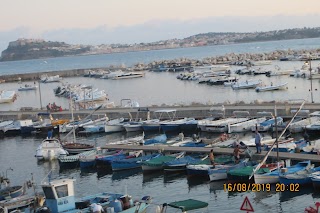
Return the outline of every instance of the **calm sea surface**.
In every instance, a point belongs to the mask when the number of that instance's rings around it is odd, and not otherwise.
[[[208,212],[238,212],[245,196],[249,198],[256,212],[303,212],[304,208],[319,200],[320,194],[315,192],[310,188],[303,189],[299,192],[276,193],[272,192],[262,192],[228,193],[223,190],[223,182],[208,183],[208,181],[187,179],[186,175],[167,175],[160,173],[145,175],[138,170],[119,173],[112,173],[104,171],[80,171],[80,169],[60,170],[58,162],[52,162],[38,163],[34,155],[37,147],[43,139],[30,137],[24,138],[18,137],[0,139],[0,172],[5,172],[10,166],[14,171],[7,172],[12,184],[20,185],[26,180],[30,179],[33,172],[36,182],[40,183],[49,171],[53,170],[53,178],[72,177],[76,179],[76,196],[81,196],[104,191],[117,192],[124,192],[126,187],[129,193],[138,198],[147,195],[152,195],[155,203],[159,203],[190,198],[198,199],[209,202]],[[154,73],[148,72],[144,78],[123,80],[106,80],[80,77],[64,79],[64,82],[92,85],[97,88],[106,90],[109,95],[109,99],[119,105],[121,99],[128,98],[136,100],[143,106],[167,104],[171,105],[178,104],[189,104],[193,102],[208,103],[217,103],[242,101],[249,103],[255,100],[271,101],[302,98],[310,100],[310,80],[286,77],[240,76],[242,80],[251,78],[264,80],[265,84],[284,82],[288,82],[288,90],[261,93],[257,93],[253,90],[247,90],[233,91],[230,87],[201,85],[194,82],[176,80],[176,73]],[[196,58],[201,58],[233,52],[237,53],[244,52],[268,52],[278,49],[307,49],[320,47],[320,39],[303,39],[286,41],[229,45],[141,52],[136,52],[102,55],[83,56],[7,62],[0,62],[0,74],[20,73],[83,68],[92,68],[123,64],[129,66],[138,62],[149,62],[155,60],[179,58],[183,57]],[[14,110],[24,106],[40,107],[40,100],[39,91],[18,92],[18,99],[13,104],[0,104],[0,110]],[[53,90],[61,83],[53,83],[49,84],[41,84],[41,94],[43,106],[50,102],[55,102],[65,108],[69,105],[67,99],[54,97]],[[96,140],[99,146],[109,141],[114,141],[129,136],[121,134],[111,134],[79,139],[93,144]],[[303,62],[282,62],[276,61],[265,68],[273,69],[275,64],[284,69],[300,68]],[[21,86],[17,83],[0,84],[0,90],[17,90]],[[314,100],[319,103],[319,80],[313,80],[314,92]],[[314,67],[319,62],[313,62]],[[234,71],[238,67],[232,67]],[[149,212],[155,212],[151,208]]]

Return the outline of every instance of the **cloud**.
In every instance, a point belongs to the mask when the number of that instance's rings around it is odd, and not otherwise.
[[[142,24],[131,26],[121,26],[114,28],[108,28],[107,26],[103,25],[88,29],[64,29],[52,30],[40,33],[35,33],[30,29],[23,27],[17,28],[11,31],[5,32],[0,32],[0,48],[5,49],[10,41],[16,40],[21,37],[29,37],[35,35],[46,40],[57,41],[63,41],[72,44],[90,44],[95,45],[100,44],[123,43],[134,43],[149,42],[177,38],[184,38],[196,34],[210,32],[244,32],[267,31],[292,28],[313,27],[319,27],[318,20],[320,20],[320,15],[293,16],[287,16],[283,15],[273,16],[245,17],[232,16],[224,17],[212,17],[200,19],[186,20],[151,20]]]

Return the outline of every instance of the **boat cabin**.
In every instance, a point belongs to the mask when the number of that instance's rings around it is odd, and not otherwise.
[[[51,211],[52,212],[61,212],[69,210],[75,209],[74,185],[74,179],[62,179],[60,180],[55,180],[51,181],[48,183],[44,183],[41,185],[46,198],[46,205]]]

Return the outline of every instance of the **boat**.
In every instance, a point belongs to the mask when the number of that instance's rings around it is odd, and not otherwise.
[[[256,130],[260,132],[264,132],[269,131],[272,127],[273,126],[275,125],[275,118],[271,118],[267,120],[262,122],[255,126],[252,126],[251,128],[252,132],[255,132]],[[277,125],[281,125],[283,122],[283,118],[278,116],[276,121]]]
[[[158,170],[162,170],[163,169],[166,162],[172,161],[179,158],[183,157],[185,153],[183,152],[168,156],[161,156],[142,163],[142,168],[143,172],[150,172]]]
[[[273,86],[272,82],[270,86],[259,86],[255,88],[255,91],[258,92],[268,91],[279,90],[287,89],[288,88],[287,86],[288,82],[284,82],[286,83],[282,83],[274,85]]]
[[[263,82],[260,80],[249,80],[240,82],[239,81],[232,85],[231,84],[232,89],[237,90],[242,89],[246,89],[255,88],[261,84]]]
[[[59,140],[57,139],[44,139],[41,144],[37,147],[35,158],[36,156],[38,160],[51,160],[58,159],[59,157],[68,155],[68,151],[64,150]]]
[[[315,122],[306,126],[305,129],[308,135],[310,135],[310,137],[318,137],[318,136],[320,132],[320,121],[316,121],[318,122]]]
[[[13,102],[16,98],[16,92],[14,91],[13,91],[4,90],[0,91],[0,103],[9,103]]]
[[[306,126],[314,124],[318,122],[320,122],[320,113],[318,110],[317,112],[310,113],[308,118],[301,119],[295,122],[293,122],[288,126],[288,130],[292,133],[298,133],[303,132],[306,128]]]
[[[312,176],[317,176],[315,175],[320,174],[320,167],[313,168],[311,167],[312,168],[308,168],[295,172],[296,173],[284,174],[280,174],[279,176],[279,180],[280,184],[283,184],[287,186],[291,184],[297,184],[300,186],[306,185],[308,184],[312,184]]]
[[[96,147],[95,151],[93,152],[83,152],[86,154],[81,153],[80,155],[79,153],[79,162],[80,168],[88,168],[96,166],[96,158],[104,157],[109,155],[113,155],[120,151],[114,150],[116,151],[111,151],[104,149],[99,148],[101,147]]]
[[[185,200],[177,201],[169,203],[165,203],[157,207],[157,208],[155,212],[158,213],[164,213],[166,212],[168,207],[170,207],[176,209],[181,210],[181,212],[186,213],[189,211],[206,208],[208,205],[208,203],[206,202],[201,201],[192,199],[189,199]],[[176,211],[173,212],[177,212],[177,210]]]
[[[192,118],[183,118],[185,119],[181,119],[172,121],[167,121],[161,122],[161,125],[160,126],[163,132],[169,132],[178,131],[180,132],[181,131],[181,127],[184,123],[185,124],[190,121],[194,121],[196,119]]]
[[[6,200],[4,200],[0,201],[0,212],[4,213],[20,211],[22,208],[22,210],[34,204],[35,198],[35,196],[23,195],[20,196]],[[2,211],[3,210],[5,211]]]
[[[310,142],[310,144],[302,148],[303,152],[310,154],[318,154],[319,156],[320,152],[320,139],[313,141]]]
[[[154,114],[156,118],[151,120],[143,121],[142,125],[143,131],[160,131],[161,129],[161,123],[164,123],[175,120],[174,119],[176,114],[176,110],[174,109],[164,109],[160,110],[154,111]],[[169,120],[165,120],[161,121],[162,118],[164,117]]]
[[[286,169],[278,170],[278,169],[273,171],[269,173],[261,174],[254,174],[254,177],[255,183],[260,184],[270,183],[270,184],[279,182],[279,178],[280,174],[292,174],[302,170],[304,170],[307,168],[312,168],[311,161],[304,161],[298,163],[293,166],[289,167],[284,168]]]
[[[210,68],[211,71],[214,72],[225,71],[230,70],[230,66],[228,65],[212,65]]]
[[[200,159],[194,158],[190,156],[186,156],[179,158],[172,161],[166,162],[164,164],[164,171],[167,172],[171,172],[186,171],[187,164],[188,165],[193,164],[198,164],[205,160],[208,156],[203,157],[205,158]]]
[[[119,160],[124,159],[127,157],[129,157],[124,154],[123,150],[120,150],[113,154],[109,155],[101,156],[97,156],[95,160],[96,166],[98,168],[105,167],[109,167],[111,166],[111,162],[115,160]]]
[[[211,78],[207,83],[211,85],[224,85],[224,83],[233,83],[238,81],[239,80],[235,77],[228,77],[227,76],[223,77]]]
[[[220,132],[218,133],[227,132],[228,130],[228,126],[236,123],[243,122],[249,120],[249,118],[225,118],[227,119],[213,120],[215,121],[205,120],[198,121],[198,129],[199,127],[201,131],[210,132]]]
[[[254,162],[248,162],[247,165],[241,168],[236,168],[228,171],[227,174],[228,178],[228,182],[230,182],[235,183],[233,182],[239,183],[254,182],[254,180],[252,179],[250,179],[250,177],[253,173],[256,163]],[[255,173],[256,174],[262,174],[269,173],[273,171],[278,169],[281,164],[276,163],[272,163],[270,164],[265,164],[260,167]]]
[[[79,131],[78,134],[89,134],[100,133],[105,132],[105,130],[106,122],[104,118],[102,121],[91,123],[93,124],[87,124],[82,126],[83,130],[84,129],[83,131]]]
[[[34,86],[26,84],[25,85],[20,87],[19,89],[18,87],[18,91],[24,91],[35,90],[39,87],[35,85]]]
[[[85,151],[75,155],[64,156],[60,156],[58,159],[59,164],[60,168],[64,168],[77,167],[80,165],[79,160],[81,157],[82,156],[87,156],[98,153],[97,152],[97,150],[88,150],[90,151]]]
[[[62,147],[70,154],[78,154],[83,152],[92,150],[94,149],[94,145],[82,143],[68,142],[64,142],[66,143],[62,143]]]
[[[275,67],[275,70],[271,71],[265,75],[268,77],[275,76],[290,75],[291,72],[292,74],[293,70],[281,70],[281,69],[277,64]]]
[[[320,174],[318,173],[316,174],[311,175],[311,179],[314,189],[319,190],[320,190]]]
[[[231,164],[221,165],[217,166],[217,168],[210,168],[208,169],[208,173],[210,180],[210,181],[214,181],[223,180],[227,179],[227,172],[230,170],[237,168],[241,168],[246,166],[248,161],[248,159],[246,159],[235,165]]]
[[[129,122],[123,125],[124,129],[125,127],[126,132],[132,132],[141,131],[143,130],[142,126],[143,122],[136,122],[132,121],[134,122]]]
[[[297,146],[297,144],[293,142],[290,142],[286,143],[282,143],[280,144],[279,142],[278,148],[273,148],[272,152],[273,151],[277,151],[278,150],[280,152],[294,152],[296,150]],[[265,147],[265,151],[269,151],[272,145],[266,145]]]
[[[250,131],[252,126],[254,126],[259,123],[266,121],[266,117],[261,117],[263,118],[254,118],[241,122],[229,125],[228,128],[228,133],[236,133]]]
[[[138,201],[134,204],[132,197],[126,194],[121,194],[105,192],[100,193],[87,196],[77,199],[75,197],[74,183],[75,179],[62,179],[58,180],[50,180],[41,184],[45,196],[46,202],[44,207],[42,207],[43,211],[48,208],[52,212],[60,213],[61,212],[71,213],[78,212],[88,213],[92,212],[91,206],[98,204],[107,212],[128,213],[145,213],[147,208],[149,205],[150,197],[146,196],[141,199],[144,201]],[[41,212],[41,209],[38,210]]]
[[[112,142],[107,143],[107,144],[116,145],[142,145],[144,143],[144,139],[145,135],[143,131],[142,135],[141,135],[134,137],[128,138],[123,140]]]
[[[138,72],[131,72],[127,73],[123,73],[118,75],[113,76],[112,79],[115,80],[124,79],[137,78],[144,77],[145,75],[144,73]]]
[[[209,178],[208,173],[209,169],[211,169],[214,167],[211,165],[204,164],[201,164],[197,165],[187,165],[187,173],[188,177],[202,177]]]
[[[10,186],[10,179],[5,176],[0,176],[0,201],[6,200],[10,200],[10,199],[18,197],[23,195],[25,191],[24,190],[23,186]],[[6,186],[3,188],[1,188],[2,185]],[[12,170],[11,167],[10,169]],[[1,203],[0,205],[1,207]]]
[[[86,94],[84,95],[78,95],[74,98],[76,103],[84,103],[89,102],[102,101],[106,101],[108,96],[104,90],[98,91],[100,90],[91,90],[91,92],[84,93]]]
[[[110,120],[105,123],[105,131],[106,133],[121,132],[125,130],[124,125],[125,123],[126,125],[125,120],[124,118],[120,118],[116,119]]]
[[[261,61],[254,61],[250,63],[254,66],[258,66],[271,65],[272,63],[272,61],[268,60],[265,60]]]
[[[42,75],[40,78],[40,81],[43,83],[59,82],[63,79],[58,75],[52,76],[45,75]]]
[[[128,169],[141,168],[141,164],[145,161],[146,161],[162,156],[162,154],[149,154],[151,155],[147,155],[139,157],[125,159],[115,160],[111,162],[112,170],[113,171],[127,170]]]
[[[159,135],[150,139],[145,140],[143,144],[144,145],[150,145],[161,144],[165,144],[167,140],[167,138],[166,134],[163,134]]]

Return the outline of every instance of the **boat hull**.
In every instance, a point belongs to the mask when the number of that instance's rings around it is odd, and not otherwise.
[[[213,172],[209,174],[210,181],[214,181],[223,180],[227,179],[227,170],[223,170],[221,171]]]
[[[124,126],[124,127],[126,131],[127,132],[131,132],[142,131],[143,129],[141,125],[131,125],[129,126]]]
[[[106,125],[105,127],[105,131],[106,133],[121,132],[125,130],[123,126],[124,125]]]
[[[163,165],[157,166],[142,165],[142,168],[143,172],[156,171],[163,170],[164,169]]]
[[[277,175],[272,175],[274,176],[268,175],[266,175],[254,174],[254,179],[256,184],[267,184],[267,183],[271,184],[278,183],[279,181],[279,176]]]
[[[7,187],[3,189],[0,190],[0,201],[3,200],[10,200],[10,199],[18,197],[22,195],[23,193],[23,186],[13,186],[11,187]]]

